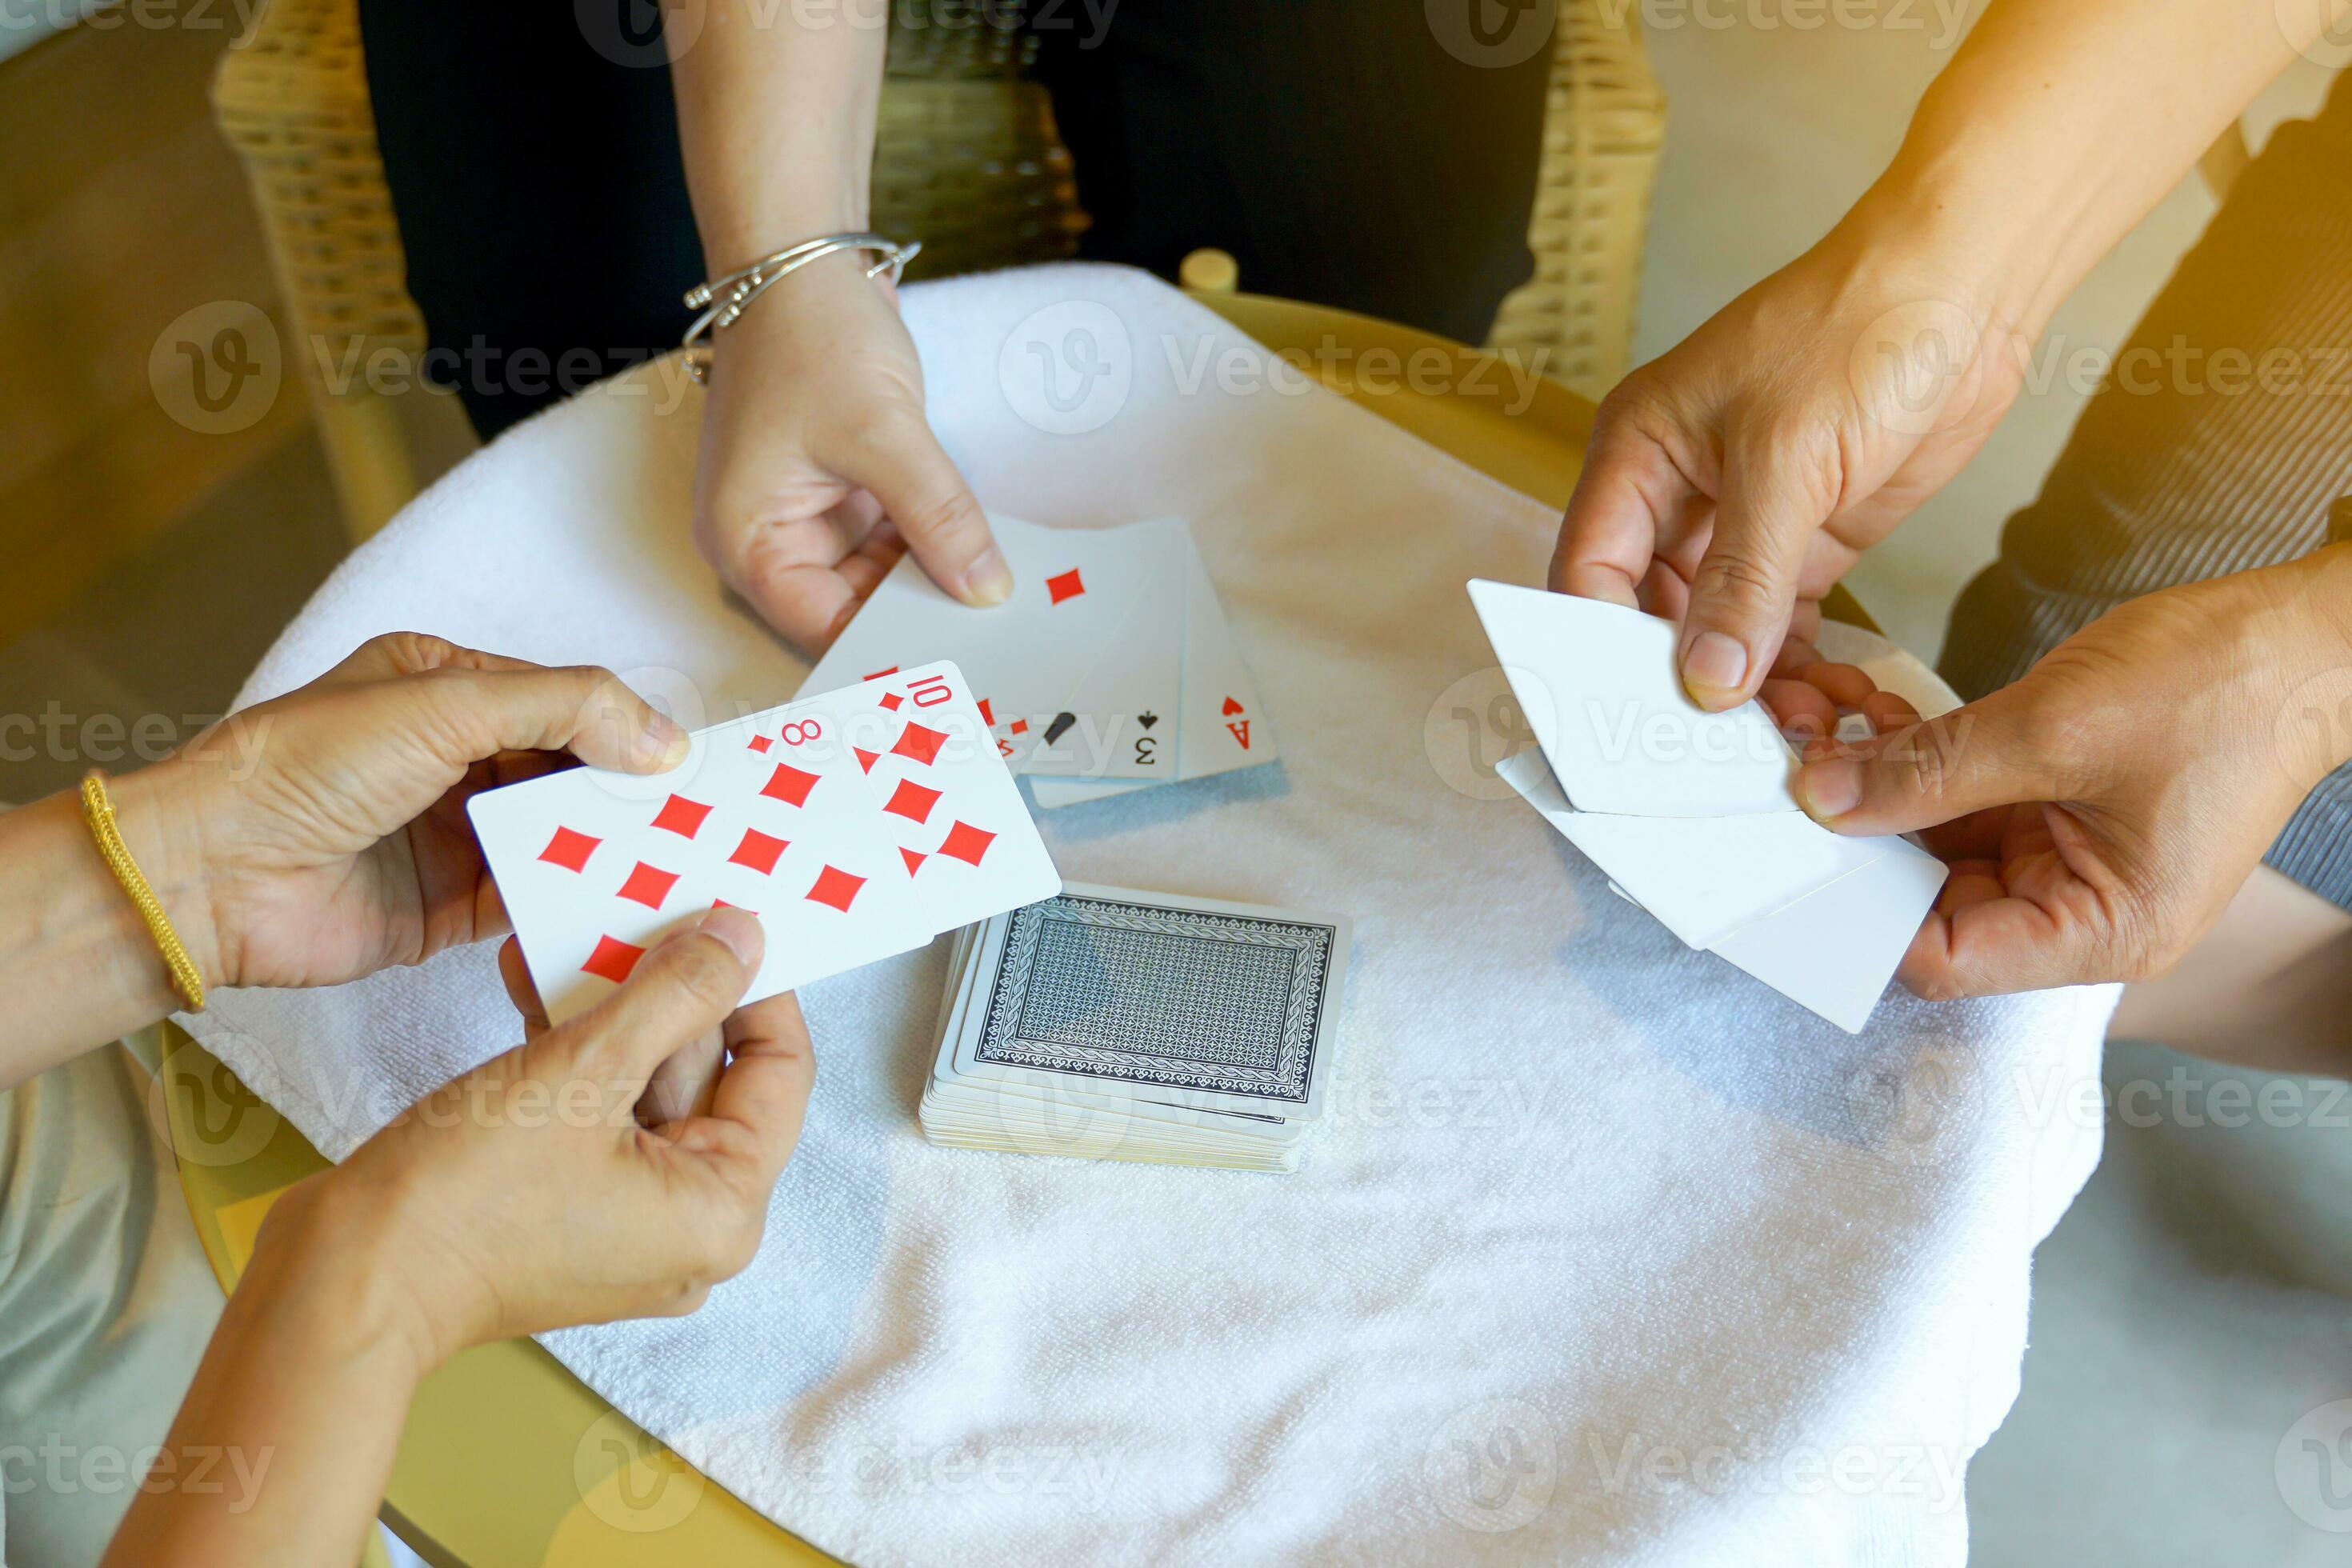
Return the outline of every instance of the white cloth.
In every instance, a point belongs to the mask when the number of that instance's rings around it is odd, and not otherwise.
[[[804,999],[821,1064],[812,1112],[755,1263],[692,1318],[557,1333],[545,1342],[587,1382],[724,1485],[821,1547],[860,1563],[1958,1563],[1966,1551],[1958,1471],[2011,1404],[2024,1341],[2029,1258],[2096,1160],[2099,1118],[2080,1113],[2112,995],[2102,990],[1938,1006],[1895,994],[1853,1039],[1632,910],[1508,789],[1465,771],[1464,694],[1499,691],[1465,579],[1540,580],[1556,516],[1294,375],[1207,313],[1137,273],[1071,267],[908,289],[935,423],[985,503],[1055,525],[1186,515],[1285,737],[1281,764],[1042,816],[1068,878],[1349,911],[1358,924],[1330,1122],[1291,1177],[935,1151],[916,1131],[946,944],[814,986]],[[410,626],[537,660],[609,663],[696,718],[781,700],[804,667],[721,593],[687,540],[698,404],[665,412],[661,365],[598,388],[510,433],[424,495],[338,572],[254,677],[248,700],[297,685],[374,633]],[[221,994],[196,1033],[337,1158],[394,1110],[517,1037],[486,946],[332,992]],[[1066,378],[1101,366],[1092,399],[1040,400],[1034,340]]]

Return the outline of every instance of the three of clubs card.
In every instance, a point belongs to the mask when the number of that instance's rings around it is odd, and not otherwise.
[[[1713,952],[1851,1033],[1862,1029],[1936,899],[1947,874],[1944,864],[1900,837],[1843,837],[1819,826],[1802,812],[1790,788],[1796,761],[1769,714],[1754,700],[1721,714],[1703,711],[1685,695],[1676,670],[1675,626],[1625,607],[1525,587],[1473,580],[1469,595],[1538,745],[1498,764],[1496,773],[1601,870],[1627,900],[1662,921],[1687,946]]]
[[[681,766],[656,776],[580,768],[474,796],[468,812],[551,1021],[562,1021],[612,993],[650,947],[723,903],[755,914],[767,933],[764,963],[744,1000],[752,1002],[927,943],[936,935],[1052,895],[1062,884],[961,670],[941,660],[698,731]]]
[[[813,670],[803,689],[820,690],[942,658],[952,658],[968,674],[983,719],[1008,766],[1029,778],[1035,804],[1046,809],[1255,765],[1277,756],[1274,730],[1186,522],[1171,517],[1099,530],[1052,529],[992,514],[991,527],[1014,576],[1015,591],[1004,604],[982,609],[961,605],[935,584],[911,555],[895,565]]]
[[[940,1016],[936,1068],[923,1093],[919,1117],[927,1139],[941,1146],[1123,1161],[1267,1170],[1297,1170],[1305,1136],[1322,1118],[1337,1042],[1337,1016],[1349,953],[1349,924],[1344,916],[1071,883],[1056,897],[998,916],[958,936]]]

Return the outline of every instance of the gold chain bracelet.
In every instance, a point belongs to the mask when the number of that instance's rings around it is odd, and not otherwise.
[[[170,973],[173,985],[188,1013],[202,1013],[205,1005],[205,990],[200,972],[172,925],[152,889],[124,844],[103,773],[93,770],[83,781],[81,791],[83,814],[101,857],[142,918]]]

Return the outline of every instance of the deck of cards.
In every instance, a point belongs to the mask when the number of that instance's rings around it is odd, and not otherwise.
[[[1062,883],[961,670],[937,661],[697,731],[687,762],[667,773],[638,776],[583,767],[475,795],[468,811],[550,1020],[560,1023],[613,993],[649,947],[722,903],[751,911],[766,929],[765,961],[744,1001],[752,1002],[928,943],[937,935],[1053,895]]]
[[[940,1012],[937,1065],[920,1100],[919,1124],[933,1144],[999,1152],[1244,1169],[1296,1171],[1305,1136],[1322,1116],[1337,1042],[1336,1018],[1349,952],[1349,922],[1340,916],[1071,883],[1056,896],[996,916],[958,935]]]
[[[1900,837],[1846,837],[1820,826],[1802,812],[1790,787],[1797,761],[1769,714],[1754,700],[1724,713],[1706,713],[1685,695],[1675,667],[1676,627],[1630,608],[1518,586],[1473,580],[1469,595],[1538,746],[1504,761],[1496,772],[1610,879],[1612,889],[1664,923],[1687,946],[1711,952],[1851,1033],[1862,1029],[1944,883],[1946,866]]]
[[[896,564],[813,670],[803,689],[815,692],[884,676],[935,659],[953,658],[969,678],[982,715],[1006,765],[1027,779],[1037,806],[1051,808],[1256,765],[1277,756],[1274,731],[1186,522],[1171,517],[1103,529],[1048,529],[1009,517],[991,516],[991,526],[1016,581],[1009,601],[985,609],[963,605],[937,586],[910,555]]]

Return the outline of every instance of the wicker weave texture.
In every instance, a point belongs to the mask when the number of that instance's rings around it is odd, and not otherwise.
[[[1542,151],[1528,237],[1536,268],[1530,281],[1506,298],[1490,334],[1488,346],[1529,355],[1543,353],[1542,373],[1597,399],[1629,369],[1650,205],[1667,112],[1627,5],[1612,26],[1600,0],[1560,0]]]
[[[341,364],[353,344],[421,351],[425,338],[421,316],[404,289],[404,264],[374,132],[353,0],[269,0],[245,38],[225,54],[213,86],[213,101],[221,128],[242,156],[295,329]],[[317,354],[300,355],[315,378]]]
[[[1023,74],[1034,60],[1038,39],[1025,26],[1021,0],[992,0],[967,7],[909,7],[894,12],[872,174],[872,220],[878,232],[919,236],[925,247],[908,272],[919,279],[1066,258],[1088,221],[1079,207],[1071,158],[1055,127],[1048,93]]]
[[[1079,208],[1071,159],[1055,129],[1048,94],[1034,81],[952,75],[940,80],[892,76],[886,80],[879,108],[871,201],[873,227],[883,233],[920,237],[925,248],[908,271],[913,278],[938,277],[1016,264],[1055,260],[1071,256],[1087,221]]]

